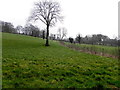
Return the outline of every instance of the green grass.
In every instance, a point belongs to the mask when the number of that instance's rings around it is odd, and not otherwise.
[[[45,47],[44,45],[45,41],[39,38],[32,37],[28,36],[20,35],[13,34],[3,33],[2,44],[3,44],[2,48],[3,54],[2,52],[3,57],[2,61],[3,83],[3,88],[89,88],[98,87],[100,86],[106,88],[111,88],[120,87],[120,82],[118,79],[118,60],[116,59],[107,58],[94,55],[92,55],[71,50],[71,49],[64,47],[59,44],[59,42],[54,41],[50,41],[50,45],[49,47]]]
[[[118,51],[118,47],[109,46],[97,45],[83,44],[75,44],[67,43],[67,42],[64,44],[69,45],[74,45],[78,47],[82,50],[93,51],[97,53],[109,54],[115,56],[117,56],[118,58],[119,54]]]

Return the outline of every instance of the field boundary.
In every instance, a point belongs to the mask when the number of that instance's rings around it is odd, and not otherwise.
[[[91,54],[94,55],[102,56],[110,58],[117,59],[120,57],[116,56],[110,54],[99,52],[87,50],[83,50],[81,49],[77,46],[73,44],[69,45],[65,44],[64,42],[60,41],[60,44],[63,46],[67,47],[76,51],[78,51]]]

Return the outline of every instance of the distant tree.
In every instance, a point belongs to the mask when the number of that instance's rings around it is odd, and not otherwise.
[[[43,29],[42,36],[44,40],[45,38],[45,31]]]
[[[29,24],[26,24],[24,28],[24,34],[27,35],[31,35],[29,34],[33,31],[30,31]]]
[[[47,28],[46,27],[47,31],[46,38],[46,42],[45,46],[49,46],[48,38],[49,36],[49,28],[50,26],[54,26],[55,24],[58,20],[62,20],[62,18],[60,14],[61,10],[60,11],[60,6],[58,2],[46,1],[40,1],[36,3],[35,2],[35,7],[33,11],[32,10],[32,14],[29,18],[29,20],[35,20],[33,21],[39,20],[45,24]]]
[[[16,28],[17,33],[19,33],[19,35],[22,31],[23,27],[20,25],[19,24]]]
[[[24,28],[24,34],[36,37],[39,37],[40,31],[38,27],[31,24],[26,24]]]
[[[73,43],[74,39],[70,37],[69,39],[70,43]]]
[[[38,27],[31,24],[30,27],[30,31],[32,31],[32,36],[37,37],[39,37],[40,33],[40,31]]]
[[[60,40],[63,40],[64,36],[65,38],[67,34],[67,29],[64,27],[58,29],[58,34],[57,34]]]
[[[55,34],[51,34],[50,37],[50,39],[55,40]]]
[[[99,43],[101,45],[102,38],[102,34],[97,34],[98,45]]]
[[[61,35],[62,37],[61,33],[62,34],[60,27],[57,32],[57,36],[58,40],[61,40]]]
[[[13,24],[9,22],[2,22],[2,32],[13,33],[17,33],[17,31],[15,29]]]
[[[90,44],[90,36],[86,35],[83,39],[82,37],[82,41],[86,44]]]
[[[40,30],[39,34],[41,35],[39,37],[43,39],[47,38],[45,37],[46,35],[46,30],[44,29],[42,30]]]
[[[82,37],[81,36],[79,33],[76,38],[75,38],[78,43],[80,44],[81,42]]]

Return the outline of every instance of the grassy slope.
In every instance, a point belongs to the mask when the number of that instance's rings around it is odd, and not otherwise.
[[[52,41],[50,41],[50,47],[45,47],[44,44],[46,42],[41,39],[33,37],[20,35],[11,34],[3,33],[3,62],[3,68],[2,66],[3,72],[3,88],[31,88],[75,88],[73,87],[80,88],[89,88],[98,86],[109,87],[119,87],[118,74],[118,60],[114,59],[99,57],[101,56],[92,55],[71,50],[68,48],[61,46],[58,42]]]

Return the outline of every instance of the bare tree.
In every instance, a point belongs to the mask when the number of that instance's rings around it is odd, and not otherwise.
[[[76,38],[76,42],[77,40],[80,45],[81,39],[82,38],[80,34],[78,34]]]
[[[19,33],[20,34],[23,28],[21,25],[19,25],[16,27],[17,33]]]
[[[60,6],[58,2],[46,1],[40,1],[36,3],[35,2],[35,6],[32,12],[32,14],[29,18],[29,20],[35,20],[33,21],[39,20],[45,24],[46,26],[47,31],[46,38],[46,42],[45,46],[49,46],[48,38],[49,36],[49,28],[50,26],[54,26],[55,24],[58,20],[61,21],[63,17],[60,15],[61,9],[60,11]]]
[[[67,33],[67,30],[64,26],[63,28],[59,28],[58,31],[58,35],[59,39],[61,39],[62,40],[65,36],[66,38]]]

